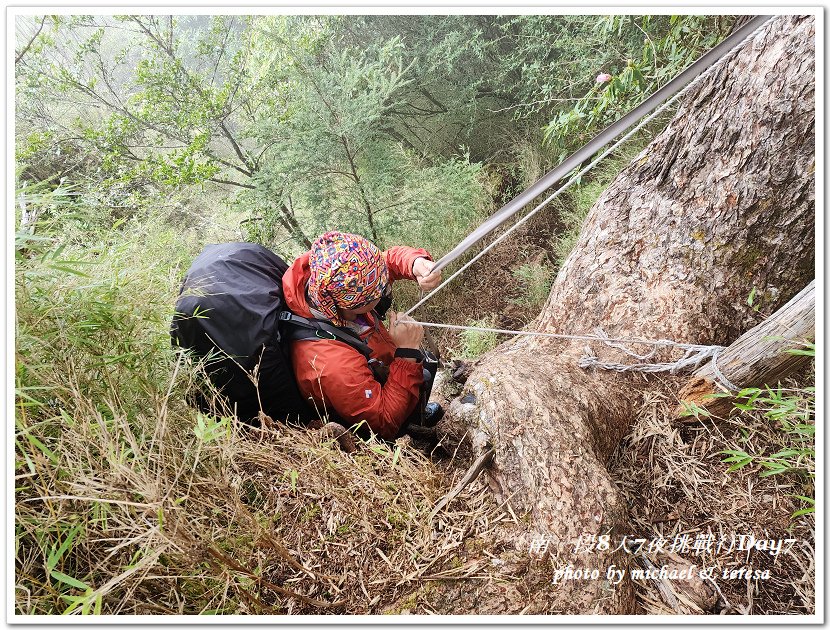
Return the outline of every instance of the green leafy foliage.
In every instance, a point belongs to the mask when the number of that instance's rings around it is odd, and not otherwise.
[[[734,400],[733,407],[741,413],[758,415],[775,428],[779,436],[778,444],[755,452],[728,449],[721,452],[725,457],[723,461],[730,464],[728,471],[733,472],[750,465],[755,466],[760,478],[781,475],[791,475],[799,479],[805,488],[811,488],[815,473],[815,387],[790,388],[765,386],[745,388],[734,394],[716,394],[715,397],[728,397]],[[803,348],[793,348],[791,352],[815,357],[815,344],[805,343]],[[798,496],[812,505],[795,512],[792,517],[813,513],[815,499]]]
[[[727,34],[729,21],[707,16],[637,16],[611,15],[595,24],[595,37],[606,44],[608,53],[605,57],[593,57],[598,63],[595,67],[596,76],[583,76],[579,84],[584,90],[572,106],[560,109],[544,128],[544,141],[555,151],[560,159],[585,142],[592,134],[616,120],[650,94],[664,85],[701,54],[712,47]],[[599,81],[599,74],[608,74],[611,80]]]
[[[470,330],[464,330],[462,333],[462,356],[468,359],[475,359],[496,347],[498,340],[498,334],[494,332]],[[491,328],[493,323],[488,317],[480,320],[474,320],[466,324],[472,327],[485,328]]]
[[[700,16],[609,16],[385,16],[60,16],[50,20],[16,69],[18,154],[30,182],[64,174],[80,185],[88,207],[112,209],[105,225],[140,212],[156,196],[212,182],[234,191],[234,208],[246,218],[243,235],[272,246],[290,239],[289,252],[304,248],[316,234],[333,227],[359,232],[385,245],[418,240],[439,255],[492,206],[487,190],[493,174],[481,166],[499,154],[500,197],[514,195],[591,132],[666,79],[721,35],[730,20]],[[538,148],[541,121],[553,121],[546,132],[552,152]],[[603,90],[592,79],[603,68],[615,75]]]
[[[226,439],[230,438],[231,432],[231,417],[216,418],[212,418],[199,413],[196,419],[196,425],[194,428],[194,433],[196,437],[204,442],[210,442],[224,437]]]
[[[276,96],[284,112],[278,117],[263,119],[248,130],[259,144],[276,147],[264,158],[257,189],[245,192],[241,202],[257,208],[267,216],[277,198],[296,210],[307,232],[314,234],[337,227],[360,233],[382,245],[413,240],[413,236],[422,236],[420,243],[433,246],[434,222],[448,221],[466,227],[482,208],[482,185],[477,176],[479,166],[469,163],[469,156],[457,156],[444,160],[426,160],[400,141],[390,123],[398,110],[406,108],[405,95],[412,82],[412,63],[405,62],[403,42],[397,37],[371,42],[359,49],[343,43],[336,34],[342,20],[323,20],[311,35],[307,19],[274,16],[258,24],[255,63],[263,67],[264,81],[279,87]]]
[[[254,172],[254,159],[240,143],[238,128],[256,105],[261,90],[248,90],[244,31],[245,18],[230,16],[182,16],[177,18],[157,16],[77,16],[54,19],[50,41],[38,55],[29,55],[17,68],[18,104],[18,129],[30,139],[17,154],[25,163],[23,178],[41,180],[55,173],[65,174],[85,188],[99,211],[106,207],[136,211],[156,193],[216,180],[239,186]],[[234,181],[232,173],[243,178]]]
[[[711,417],[711,413],[703,407],[693,402],[681,401],[682,411],[678,414],[680,418],[691,417],[697,418],[704,417]]]
[[[807,515],[815,513],[815,500],[814,498],[798,495],[792,495],[807,505],[807,507],[800,509],[796,511],[792,514],[792,518],[796,518]]]

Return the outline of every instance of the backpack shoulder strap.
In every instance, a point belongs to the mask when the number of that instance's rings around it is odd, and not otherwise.
[[[334,325],[325,320],[309,319],[285,310],[279,314],[280,325],[289,325],[292,329],[289,338],[296,340],[320,340],[327,339],[340,341],[355,349],[369,359],[372,351],[369,345],[363,342],[358,335],[351,331]]]

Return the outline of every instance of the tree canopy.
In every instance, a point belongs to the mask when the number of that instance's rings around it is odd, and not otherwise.
[[[83,197],[124,212],[140,210],[151,196],[209,184],[219,184],[246,221],[247,236],[271,244],[289,239],[304,247],[321,230],[336,226],[362,233],[384,245],[414,236],[443,251],[489,209],[527,185],[594,131],[664,82],[725,32],[729,20],[702,16],[245,16],[156,16],[158,15],[18,17],[17,83],[17,155],[23,181],[65,180],[83,189]],[[434,224],[450,226],[434,242]],[[603,72],[611,79],[607,85],[594,79]]]

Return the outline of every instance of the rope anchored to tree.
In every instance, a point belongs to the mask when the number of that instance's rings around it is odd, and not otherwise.
[[[581,163],[585,152],[590,155],[604,144],[611,140],[634,119],[650,108],[656,107],[652,113],[644,117],[623,136],[582,169],[577,171],[568,181],[513,225],[443,282],[405,312],[410,315],[463,272],[581,178],[587,172],[690,90],[727,58],[763,29],[771,16],[758,16],[692,65],[701,64],[705,69],[689,68],[622,119],[604,131],[528,190],[498,212],[470,235],[451,252],[436,263],[435,269],[441,269],[521,209],[528,201],[559,180],[571,169],[568,165]],[[716,379],[726,390],[737,391],[737,387],[724,377],[717,365],[717,357],[723,346],[684,344],[669,340],[615,339],[607,336],[600,328],[596,335],[569,335],[528,331],[520,331],[422,322],[418,322],[423,326],[454,329],[599,342],[622,351],[641,362],[632,365],[599,361],[589,347],[578,364],[584,368],[592,367],[618,371],[663,372],[678,373],[695,368],[707,360],[711,360]],[[686,350],[684,356],[674,362],[658,363],[646,363],[660,347],[673,347]],[[648,355],[640,355],[620,343],[652,345],[654,349]],[[681,89],[677,88],[684,82],[688,83]],[[695,71],[700,73],[690,80]]]
[[[596,368],[624,372],[633,371],[651,373],[667,372],[677,374],[695,369],[708,360],[712,360],[713,370],[717,381],[725,388],[733,392],[739,389],[722,374],[717,365],[717,359],[724,346],[679,343],[668,339],[653,340],[621,337],[609,337],[602,328],[596,328],[594,334],[578,335],[504,329],[415,321],[421,326],[520,336],[530,336],[566,340],[582,340],[592,342],[599,342],[609,347],[617,349],[634,358],[641,363],[627,364],[600,361],[589,346],[585,346],[584,353],[577,364],[583,368]],[[685,351],[684,356],[674,362],[646,363],[662,348],[677,348]],[[634,345],[638,344],[653,346],[652,350],[644,355],[639,353],[623,344]]]

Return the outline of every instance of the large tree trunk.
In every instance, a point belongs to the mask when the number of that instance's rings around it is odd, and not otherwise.
[[[814,18],[782,15],[776,19],[689,95],[669,126],[625,169],[591,209],[576,247],[561,268],[538,323],[541,331],[583,334],[600,325],[611,336],[653,339],[668,338],[687,343],[727,345],[755,323],[746,299],[753,287],[772,311],[801,290],[814,276]],[[494,464],[487,474],[498,498],[529,519],[531,533],[547,536],[550,564],[535,562],[538,579],[524,581],[536,590],[527,613],[634,613],[633,591],[627,580],[614,587],[604,579],[608,565],[626,566],[628,557],[612,549],[572,555],[572,543],[584,535],[609,535],[617,544],[626,531],[626,510],[604,464],[629,428],[638,404],[644,376],[582,370],[576,365],[586,343],[524,337],[499,346],[476,367],[453,411],[495,448]],[[551,582],[551,570],[569,565],[599,568],[601,579]],[[602,360],[624,361],[617,350],[594,344],[593,349]],[[499,612],[519,612],[527,602],[504,597]]]

